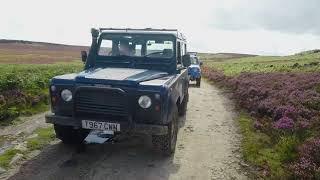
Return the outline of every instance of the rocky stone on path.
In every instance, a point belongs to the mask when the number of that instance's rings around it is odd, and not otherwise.
[[[240,162],[240,164],[239,162],[240,166],[245,167],[249,167],[249,165],[244,162]]]
[[[38,134],[34,133],[36,134],[31,134],[31,135],[26,138],[29,139],[30,139],[38,137]]]
[[[2,174],[6,172],[6,170],[4,168],[0,167],[0,174]]]
[[[26,142],[22,142],[24,143],[21,143],[15,146],[14,149],[22,151],[26,151],[27,150],[27,146]]]
[[[17,153],[12,159],[9,164],[10,166],[14,165],[23,158],[23,154]]]
[[[40,150],[35,150],[33,151],[29,153],[28,152],[27,158],[30,159],[35,157],[39,155],[41,152]]]

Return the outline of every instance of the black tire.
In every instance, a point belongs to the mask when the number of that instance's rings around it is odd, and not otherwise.
[[[186,114],[187,110],[187,106],[189,99],[188,89],[187,92],[184,98],[182,103],[180,105],[178,109],[179,115],[180,116],[184,116]]]
[[[196,79],[196,86],[199,87],[200,87],[201,83],[201,78],[202,77]]]
[[[55,123],[54,128],[56,135],[56,137],[61,140],[64,144],[81,144],[87,136],[88,135],[90,131],[89,130],[81,129],[73,129],[73,127],[69,126],[56,125]]]
[[[168,156],[170,156],[174,154],[176,145],[178,130],[178,110],[176,106],[174,106],[172,112],[171,116],[171,120],[169,124],[168,125],[168,134],[164,135],[153,135],[152,138],[152,143],[155,149],[160,151],[163,155]]]

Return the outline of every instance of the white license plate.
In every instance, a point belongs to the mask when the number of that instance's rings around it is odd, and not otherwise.
[[[99,130],[114,131],[120,131],[120,124],[116,123],[101,122],[97,121],[86,120],[82,120],[82,128],[87,129],[95,129]]]

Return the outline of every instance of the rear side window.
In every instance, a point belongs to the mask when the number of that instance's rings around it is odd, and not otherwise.
[[[173,42],[171,41],[160,41],[150,40],[146,42],[148,43],[147,44],[146,53],[149,56],[156,56],[156,54],[160,54],[161,56],[168,57],[172,57],[173,53]]]
[[[98,53],[100,56],[107,56],[111,55],[112,49],[112,41],[110,40],[105,40],[101,41],[101,43]]]

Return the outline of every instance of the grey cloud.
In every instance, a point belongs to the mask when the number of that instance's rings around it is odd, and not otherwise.
[[[309,0],[307,1],[301,0],[239,0],[233,2],[231,6],[223,7],[225,6],[216,7],[213,16],[213,21],[211,24],[213,27],[227,30],[261,29],[284,32],[287,33],[308,33],[320,35],[320,0]]]

